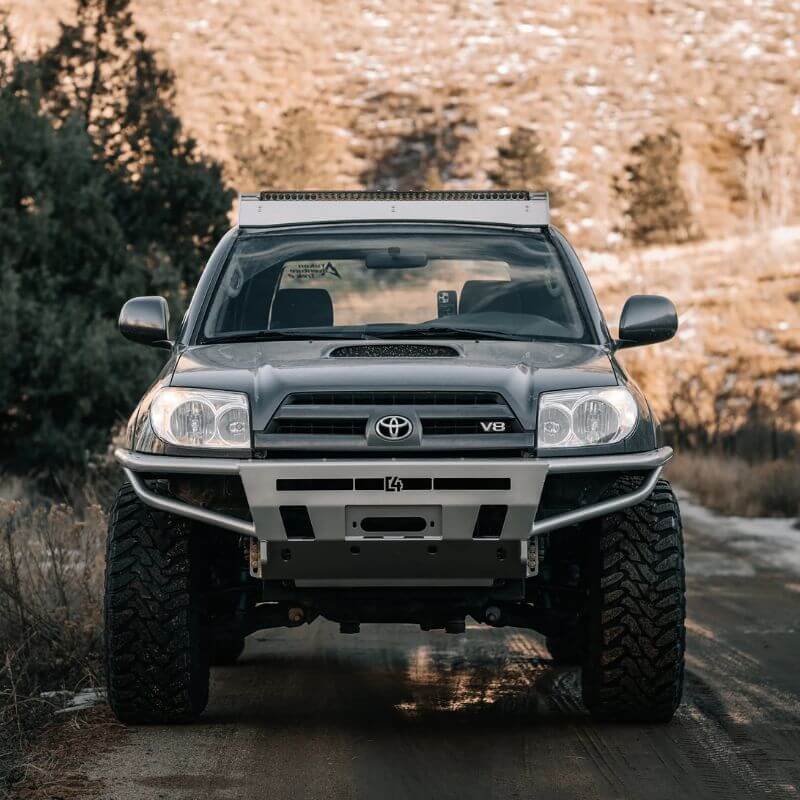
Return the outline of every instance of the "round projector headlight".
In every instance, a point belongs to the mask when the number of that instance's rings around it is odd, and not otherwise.
[[[231,406],[221,411],[217,419],[217,430],[221,439],[234,446],[246,444],[249,444],[249,425],[248,412],[246,408]]]
[[[541,446],[553,447],[559,445],[569,437],[572,423],[570,411],[563,406],[553,404],[542,409],[539,418],[539,439]]]
[[[159,391],[150,407],[150,417],[152,428],[159,438],[173,445],[188,447],[229,449],[242,449],[250,447],[250,426],[247,396],[241,393],[168,387]]]
[[[621,386],[599,388],[543,393],[540,398],[537,433],[538,444],[540,448],[573,447],[615,443],[622,440],[632,432],[638,419],[638,410],[636,402],[629,390]]]

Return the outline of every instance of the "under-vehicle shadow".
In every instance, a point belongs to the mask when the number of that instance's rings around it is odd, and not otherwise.
[[[487,729],[497,726],[570,723],[588,717],[580,705],[580,670],[556,666],[529,634],[492,631],[492,639],[459,642],[443,634],[428,634],[412,647],[391,635],[361,643],[357,637],[345,640],[344,647],[334,646],[332,639],[319,649],[287,652],[285,638],[273,653],[261,646],[250,648],[237,666],[216,670],[211,705],[201,721],[209,724],[235,722],[259,725],[297,725],[308,719],[348,728],[395,728],[399,725],[440,727],[457,729],[465,723]],[[246,696],[253,692],[244,708],[213,702],[216,687],[234,680]],[[269,647],[269,635],[260,636]]]

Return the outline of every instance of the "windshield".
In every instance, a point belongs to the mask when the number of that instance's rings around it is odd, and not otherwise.
[[[423,336],[587,341],[588,332],[559,253],[543,234],[453,233],[449,234],[325,232],[261,235],[238,238],[220,277],[203,325],[203,340],[214,341],[280,338],[414,338]]]

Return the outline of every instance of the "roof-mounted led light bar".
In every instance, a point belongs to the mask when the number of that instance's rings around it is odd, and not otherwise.
[[[532,227],[549,225],[549,200],[546,192],[511,191],[439,191],[423,192],[355,191],[264,191],[257,194],[240,195],[239,227],[261,227],[338,222],[401,221],[407,222],[430,221]]]

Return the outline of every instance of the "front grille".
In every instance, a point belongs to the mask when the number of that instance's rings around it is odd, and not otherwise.
[[[364,436],[366,427],[367,418],[353,419],[332,419],[282,418],[274,421],[268,430],[269,433],[284,435],[343,436]]]
[[[336,449],[334,443],[338,440],[333,440],[327,450],[296,444],[293,448],[277,447],[267,442],[262,443],[266,450],[261,456],[267,460],[272,459],[304,461],[334,460],[339,461],[360,460],[358,461],[387,460],[387,451],[377,448],[351,449]],[[454,448],[450,446],[445,449],[428,448],[422,449],[394,449],[390,454],[392,461],[418,460],[422,458],[429,459],[451,459],[455,456],[460,459],[517,459],[526,458],[529,454],[529,447],[521,448],[476,447],[479,441],[471,448]]]
[[[367,391],[326,390],[295,393],[287,397],[265,430],[255,434],[256,449],[266,451],[269,458],[304,458],[304,450],[319,458],[323,451],[336,453],[335,457],[346,458],[352,452],[368,459],[371,455],[391,453],[391,458],[403,458],[409,454],[430,457],[475,451],[484,456],[501,457],[501,452],[519,452],[534,446],[533,433],[524,431],[502,395],[491,391],[421,391],[417,390]],[[406,417],[412,424],[411,434],[403,441],[381,438],[378,423],[381,418],[394,415]]]
[[[284,405],[362,405],[366,406],[383,405],[465,405],[505,405],[503,398],[498,394],[490,392],[436,392],[381,391],[377,392],[316,392],[296,394],[287,398]]]

